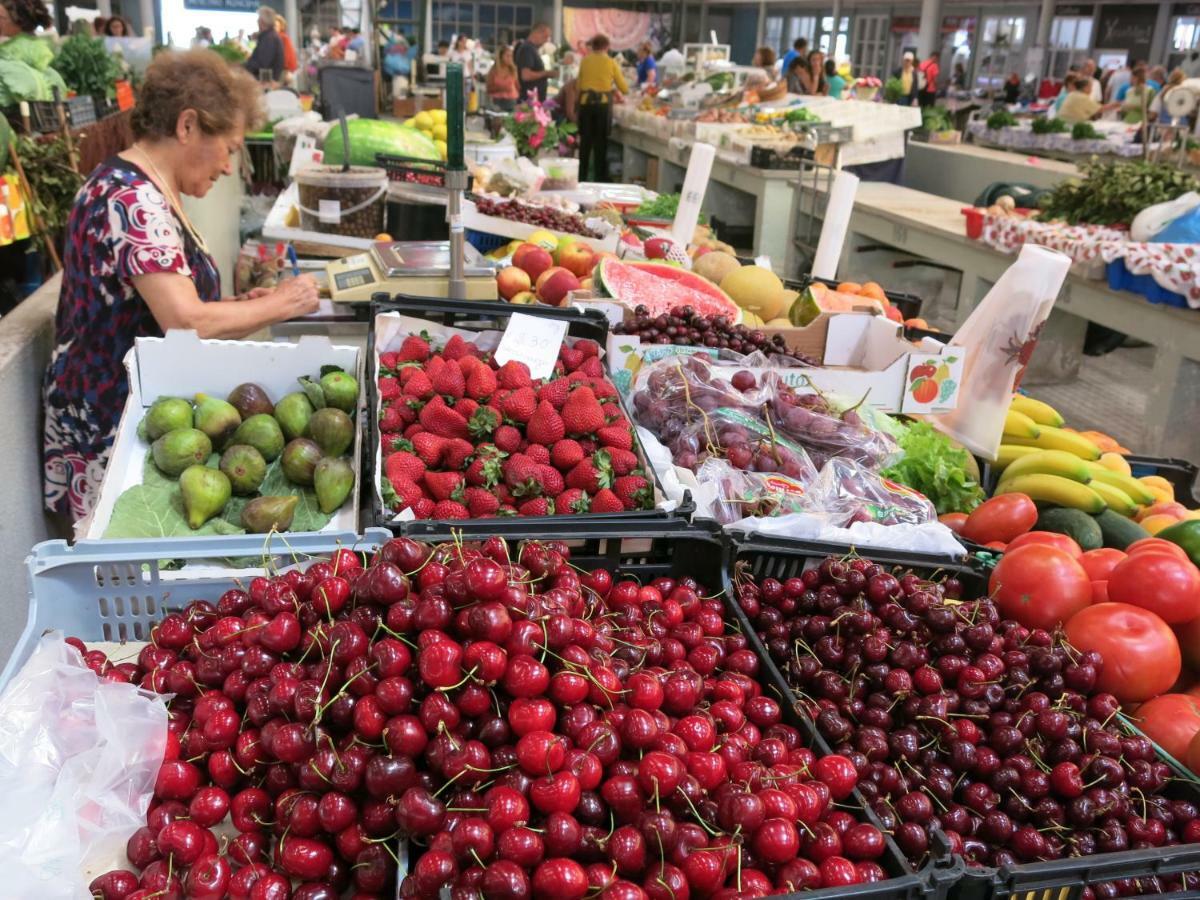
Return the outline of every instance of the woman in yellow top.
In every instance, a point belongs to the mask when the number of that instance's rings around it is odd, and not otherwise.
[[[617,62],[608,55],[610,40],[603,34],[594,36],[589,45],[590,51],[581,62],[577,79],[579,95],[580,181],[608,182],[607,144],[611,125],[611,105],[620,93],[627,92],[628,87]]]

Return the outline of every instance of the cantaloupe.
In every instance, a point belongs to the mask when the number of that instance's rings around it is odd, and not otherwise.
[[[719,250],[713,250],[702,255],[695,260],[692,267],[693,272],[707,279],[715,284],[720,285],[725,277],[735,270],[741,267],[737,259],[732,255]]]
[[[785,306],[785,290],[782,282],[771,270],[754,265],[740,267],[730,273],[720,282],[721,290],[727,294],[744,310],[750,311],[763,320],[773,319],[780,315]]]

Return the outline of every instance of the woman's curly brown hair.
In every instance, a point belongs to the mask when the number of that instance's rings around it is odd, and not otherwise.
[[[251,131],[264,121],[262,88],[244,69],[232,67],[219,54],[207,49],[195,49],[190,51],[163,52],[156,56],[147,70],[131,120],[132,131],[137,138],[164,138],[174,136],[179,116],[187,109],[195,110],[201,130],[208,135],[227,135],[240,127]]]
[[[33,33],[38,27],[49,28],[53,25],[53,20],[45,3],[41,0],[0,0],[9,16],[21,31],[25,33]]]

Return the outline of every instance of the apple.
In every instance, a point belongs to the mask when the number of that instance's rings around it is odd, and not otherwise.
[[[648,259],[658,259],[663,260],[667,259],[673,247],[673,242],[668,238],[660,236],[654,236],[646,239],[643,246],[643,251]]]
[[[580,280],[580,290],[591,291],[593,288],[593,278],[589,276],[590,277],[585,277]]]
[[[508,266],[500,271],[497,275],[497,288],[500,296],[507,300],[511,300],[517,294],[530,291],[532,287],[532,280],[526,271],[516,266]]]
[[[539,301],[536,296],[532,291],[527,290],[519,293],[510,298],[508,302],[515,304],[535,304]]]
[[[549,251],[543,247],[533,243],[523,243],[513,252],[512,265],[524,270],[532,281],[536,281],[544,272],[553,266],[553,260]]]
[[[580,285],[579,280],[573,273],[562,267],[553,267],[543,272],[537,280],[535,289],[538,297],[542,302],[549,305],[558,306],[562,305],[569,291],[579,290]]]
[[[595,253],[590,246],[581,242],[576,242],[561,249],[559,253],[558,265],[568,270],[577,277],[582,278],[590,274],[596,263]]]

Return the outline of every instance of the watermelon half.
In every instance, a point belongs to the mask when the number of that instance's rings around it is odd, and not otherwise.
[[[644,305],[653,316],[669,314],[676,307],[690,305],[699,315],[710,316],[724,315],[736,322],[742,313],[736,303],[716,285],[704,278],[680,267],[654,262],[628,262],[605,257],[596,268],[594,278],[605,293],[633,307]]]
[[[376,154],[380,153],[426,160],[440,161],[441,154],[431,138],[415,129],[392,121],[365,119],[352,119],[347,122],[350,149],[349,156],[351,165],[368,166],[377,166]],[[336,122],[326,136],[323,143],[324,162],[329,165],[338,165],[343,163],[346,157],[346,150],[341,128]]]

